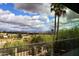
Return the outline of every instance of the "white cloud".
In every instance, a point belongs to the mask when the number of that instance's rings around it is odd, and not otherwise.
[[[39,16],[33,16],[33,17],[25,15],[25,16],[20,15],[16,15],[8,11],[5,11],[0,9],[0,14],[1,12],[0,17],[0,22],[1,26],[0,24],[0,30],[3,29],[9,31],[9,30],[14,31],[27,31],[31,30],[36,31],[34,30],[41,31],[48,31],[48,27],[47,29],[45,22],[48,22],[49,20],[47,16],[41,16],[43,17]],[[43,21],[42,22],[42,20],[43,20]]]
[[[37,19],[41,16],[38,15],[36,16],[32,16],[32,19]]]
[[[49,14],[53,16],[54,16],[54,12],[50,13],[50,4],[45,3],[47,4],[39,3],[33,3],[29,4],[25,3],[19,3],[15,4],[16,8],[21,9],[23,9],[26,13],[27,11],[32,12],[40,13],[45,14],[43,13],[48,14]],[[60,28],[65,28],[63,27],[68,28],[70,28],[70,26],[63,24],[61,23],[66,23],[70,21],[70,22],[74,20],[76,18],[79,18],[79,14],[78,14],[71,10],[67,8],[66,12],[66,16],[64,17],[60,17]],[[32,19],[36,20],[34,19],[39,19],[44,22],[49,22],[50,23],[49,26],[52,27],[54,26],[54,18],[53,21],[49,21],[48,17],[44,15],[45,16],[36,16],[32,17]],[[39,25],[35,27],[40,27],[42,25]],[[33,21],[36,22],[41,22],[37,20],[38,21]],[[78,20],[79,19],[77,19],[77,20]],[[30,24],[30,23],[29,22],[29,24]]]
[[[0,11],[0,15],[10,14],[11,12],[7,10],[4,12],[1,8]]]

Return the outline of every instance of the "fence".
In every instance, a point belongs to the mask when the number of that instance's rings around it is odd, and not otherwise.
[[[13,47],[7,48],[1,48],[0,51],[0,55],[3,56],[41,56],[50,55],[51,54],[50,50],[51,48],[51,44],[47,43],[34,43],[30,44],[22,46]]]
[[[74,49],[79,48],[79,38],[71,38],[69,39],[64,39],[53,41],[55,42],[45,43],[41,42],[37,43],[33,43],[21,46],[12,47],[6,48],[0,48],[0,55],[3,56],[51,56],[52,54],[55,55],[62,55]]]

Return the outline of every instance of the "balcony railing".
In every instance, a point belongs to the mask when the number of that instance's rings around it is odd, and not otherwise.
[[[6,48],[0,48],[0,55],[3,56],[7,56],[5,55],[10,56],[40,56],[51,55],[50,48],[51,50],[51,44],[47,43],[31,43],[33,44],[28,44],[23,46],[19,46]]]
[[[70,38],[68,39],[64,39],[58,40],[51,42],[47,43],[41,42],[37,43],[33,43],[21,46],[12,47],[6,48],[0,48],[0,55],[3,56],[10,56],[8,55],[13,56],[45,56],[58,55],[63,55],[63,54],[68,52],[76,48],[79,48],[79,38]]]

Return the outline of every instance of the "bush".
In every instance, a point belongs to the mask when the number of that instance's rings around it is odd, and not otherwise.
[[[33,36],[32,39],[31,43],[34,43],[43,42],[43,40],[41,36]]]
[[[52,42],[53,40],[53,35],[41,35],[42,38],[44,42]]]
[[[60,30],[59,33],[59,39],[64,38],[64,39],[73,38],[78,38],[79,36],[79,28],[78,27],[74,27],[74,28],[64,30]]]
[[[8,42],[2,47],[4,48],[11,47],[22,46],[26,44],[26,42],[22,41],[16,41],[14,42]]]

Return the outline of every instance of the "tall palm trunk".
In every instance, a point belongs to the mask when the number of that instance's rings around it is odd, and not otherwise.
[[[57,28],[57,32],[56,37],[57,35],[56,40],[58,40],[59,36],[59,20],[60,16],[58,16]]]
[[[55,16],[54,27],[54,35],[56,35],[56,14]]]
[[[55,13],[55,17],[54,26],[54,34],[53,41],[55,40],[56,36],[56,15]],[[51,55],[52,57],[54,53],[53,54],[54,50],[53,52],[53,42],[52,44],[51,52],[52,50]]]

